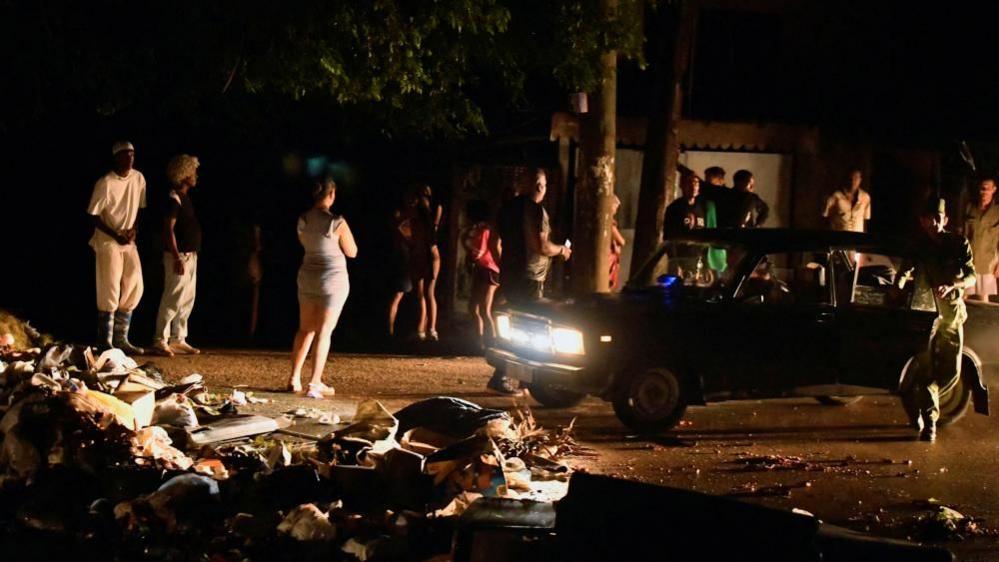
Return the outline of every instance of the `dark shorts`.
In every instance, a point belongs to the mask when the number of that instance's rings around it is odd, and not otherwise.
[[[473,285],[477,287],[480,286],[499,286],[499,274],[490,269],[476,265],[473,268]]]

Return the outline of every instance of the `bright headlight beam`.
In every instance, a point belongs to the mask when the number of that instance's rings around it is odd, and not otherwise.
[[[551,334],[552,346],[557,353],[580,355],[584,353],[583,338],[582,333],[578,330],[567,328],[553,328]]]

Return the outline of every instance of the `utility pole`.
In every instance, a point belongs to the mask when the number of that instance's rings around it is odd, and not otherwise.
[[[692,0],[676,0],[670,21],[674,38],[671,60],[667,58],[666,68],[658,70],[665,74],[665,87],[656,94],[659,98],[649,116],[636,220],[636,231],[630,273],[634,274],[655,251],[662,237],[664,212],[675,184],[680,146],[679,127],[682,118],[683,90],[683,79],[687,72],[694,26],[695,12]]]
[[[575,222],[572,262],[572,289],[576,295],[609,291],[611,207],[615,183],[616,119],[617,53],[611,49],[600,56],[600,83],[590,97],[589,112],[582,120],[580,134],[580,179],[577,195],[577,214]],[[616,20],[617,0],[600,0],[602,13],[608,21]]]

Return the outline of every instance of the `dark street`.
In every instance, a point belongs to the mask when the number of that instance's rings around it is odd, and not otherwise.
[[[609,404],[591,397],[578,407],[562,410],[543,408],[528,400],[541,426],[564,426],[574,419],[578,441],[593,449],[593,455],[568,459],[574,467],[635,480],[731,496],[781,508],[806,510],[829,522],[881,535],[901,538],[912,537],[912,520],[931,499],[992,524],[999,519],[999,489],[991,477],[999,444],[999,420],[970,413],[953,425],[941,430],[939,442],[929,445],[916,440],[897,397],[867,397],[851,406],[824,406],[811,399],[740,401],[689,408],[678,429],[656,436],[634,436],[615,418]],[[213,351],[204,356],[154,360],[175,378],[197,371],[218,386],[245,385],[273,403],[246,407],[251,411],[276,415],[299,407],[318,408],[350,418],[359,400],[375,397],[392,410],[435,395],[454,396],[499,409],[509,409],[512,401],[483,389],[491,371],[479,357],[418,357],[335,354],[326,370],[338,392],[334,398],[315,402],[274,390],[283,384],[289,364],[286,353]],[[945,544],[963,560],[993,560],[999,542],[995,536]],[[322,426],[302,422],[294,429],[319,435],[329,430]]]

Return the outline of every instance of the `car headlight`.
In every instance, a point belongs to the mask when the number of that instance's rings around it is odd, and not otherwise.
[[[511,340],[510,316],[505,314],[500,314],[495,317],[495,323],[497,334],[501,339],[507,340]]]
[[[579,355],[584,353],[583,337],[582,333],[578,330],[567,328],[556,327],[551,330],[552,347],[556,353]]]

